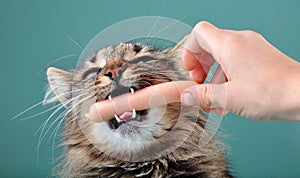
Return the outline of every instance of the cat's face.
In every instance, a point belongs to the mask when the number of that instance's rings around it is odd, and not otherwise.
[[[86,60],[71,73],[54,68],[49,68],[47,74],[52,91],[56,94],[56,98],[66,106],[67,110],[71,111],[74,116],[67,118],[69,123],[76,122],[79,124],[86,137],[100,150],[108,154],[116,156],[121,155],[132,155],[133,153],[142,152],[149,148],[157,147],[158,142],[154,141],[167,136],[165,135],[172,130],[178,119],[181,107],[179,103],[149,109],[141,111],[129,111],[115,116],[127,121],[117,122],[118,118],[111,118],[109,122],[94,123],[85,116],[92,104],[98,101],[114,98],[114,97],[128,92],[134,94],[134,91],[153,85],[166,82],[187,79],[187,73],[182,69],[180,61],[180,49],[171,52],[154,50],[150,47],[136,44],[122,43],[116,46],[111,46],[100,50],[93,56]],[[165,137],[164,141],[168,140]]]

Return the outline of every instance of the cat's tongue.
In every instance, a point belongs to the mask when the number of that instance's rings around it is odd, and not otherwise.
[[[134,113],[131,112],[125,112],[123,113],[118,117],[122,120],[126,120],[132,118],[132,114]]]

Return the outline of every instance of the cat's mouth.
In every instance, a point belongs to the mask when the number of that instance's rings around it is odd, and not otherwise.
[[[119,115],[115,114],[114,118],[108,121],[108,123],[111,129],[117,129],[123,124],[128,123],[126,122],[137,121],[141,122],[144,120],[144,116],[148,114],[148,109],[139,111],[136,111],[134,108],[132,111],[128,111],[120,114]],[[133,87],[127,87],[119,86],[115,89],[105,97],[105,99],[112,100],[112,98],[129,92],[132,94],[134,94],[134,92],[138,90],[137,88]]]

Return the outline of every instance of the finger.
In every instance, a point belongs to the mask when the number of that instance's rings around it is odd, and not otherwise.
[[[197,39],[199,35],[195,32],[194,33],[195,29],[192,30],[192,31],[185,41],[184,40],[183,48],[188,50],[189,51],[194,54],[199,55],[203,52],[204,52],[206,51],[202,48],[201,44],[199,44]]]
[[[194,54],[193,54],[187,50],[186,51],[184,48],[182,57],[183,56],[182,60],[184,68],[189,71],[190,79],[195,81],[199,83],[203,83],[203,82],[207,76],[208,71],[209,73],[210,67],[214,62],[214,60],[210,54],[206,52],[199,56],[197,56],[195,57]],[[203,58],[206,63],[207,64],[200,63],[201,61],[195,58],[202,58]]]
[[[182,54],[182,64],[185,70],[190,71],[194,69],[199,63],[192,53],[185,49],[183,49]]]
[[[191,79],[198,83],[203,83],[206,77],[207,77],[207,73],[209,73],[205,71],[208,69],[204,69],[200,63],[198,63],[196,67],[191,71],[189,73]]]
[[[228,32],[222,30],[207,22],[203,21],[204,22],[199,22],[194,28],[191,33],[191,34],[184,44],[184,48],[196,54],[200,54],[204,51],[205,51],[211,54],[215,60],[217,60],[220,64],[220,57],[216,54],[219,54],[221,49],[220,46],[222,46],[222,44],[224,37]]]
[[[211,54],[202,49],[198,44],[194,44],[196,40],[194,40],[193,33],[192,33],[187,40],[186,40],[184,45],[186,45],[189,47],[185,49],[183,49],[182,56],[182,60],[183,66],[186,70],[190,71],[194,69],[198,66],[199,66],[199,62],[206,70],[206,74],[208,72],[209,68],[213,65],[215,61]],[[197,51],[195,52],[192,51]]]
[[[204,67],[209,69],[209,67],[213,65],[215,62],[214,58],[212,57],[210,53],[204,52],[200,54],[196,54],[188,51],[187,49],[183,49],[182,56],[182,64],[185,69],[185,70],[190,71],[194,69],[199,63]]]
[[[167,103],[180,102],[180,95],[183,90],[196,84],[195,82],[191,81],[179,81],[175,82],[171,82],[154,85],[137,91],[133,94],[124,94],[113,98],[112,101],[106,100],[96,103],[92,106],[87,116],[87,117],[96,122],[108,121],[113,118],[115,114],[119,114],[123,113],[127,111],[131,111],[134,109],[137,111],[147,109],[151,107],[155,107],[167,104]],[[162,100],[159,99],[157,100],[157,96],[161,96]],[[155,97],[155,101],[153,102],[153,97]],[[155,102],[156,101],[163,101],[165,102]]]

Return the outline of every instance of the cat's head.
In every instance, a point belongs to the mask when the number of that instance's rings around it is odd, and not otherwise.
[[[178,122],[182,108],[180,103],[176,103],[140,111],[132,111],[121,114],[117,116],[127,120],[119,123],[114,117],[109,122],[96,123],[92,122],[85,116],[92,104],[124,93],[131,92],[153,85],[170,81],[187,80],[187,73],[182,69],[181,60],[181,43],[170,50],[156,50],[149,46],[139,44],[127,43],[122,43],[116,46],[111,46],[101,49],[91,57],[87,59],[74,70],[70,72],[55,68],[49,68],[47,72],[48,79],[51,89],[55,95],[54,100],[57,99],[64,105],[71,116],[66,117],[66,132],[74,132],[79,129],[71,128],[70,124],[78,123],[85,136],[101,151],[108,154],[122,159],[126,158],[133,159],[132,155],[142,155],[151,152],[159,152],[164,149],[169,149],[172,141],[180,140],[179,135],[185,133],[175,132],[178,134],[167,135],[169,132],[174,131],[174,125]],[[193,129],[187,124],[185,129]],[[73,133],[68,135],[77,135]]]

